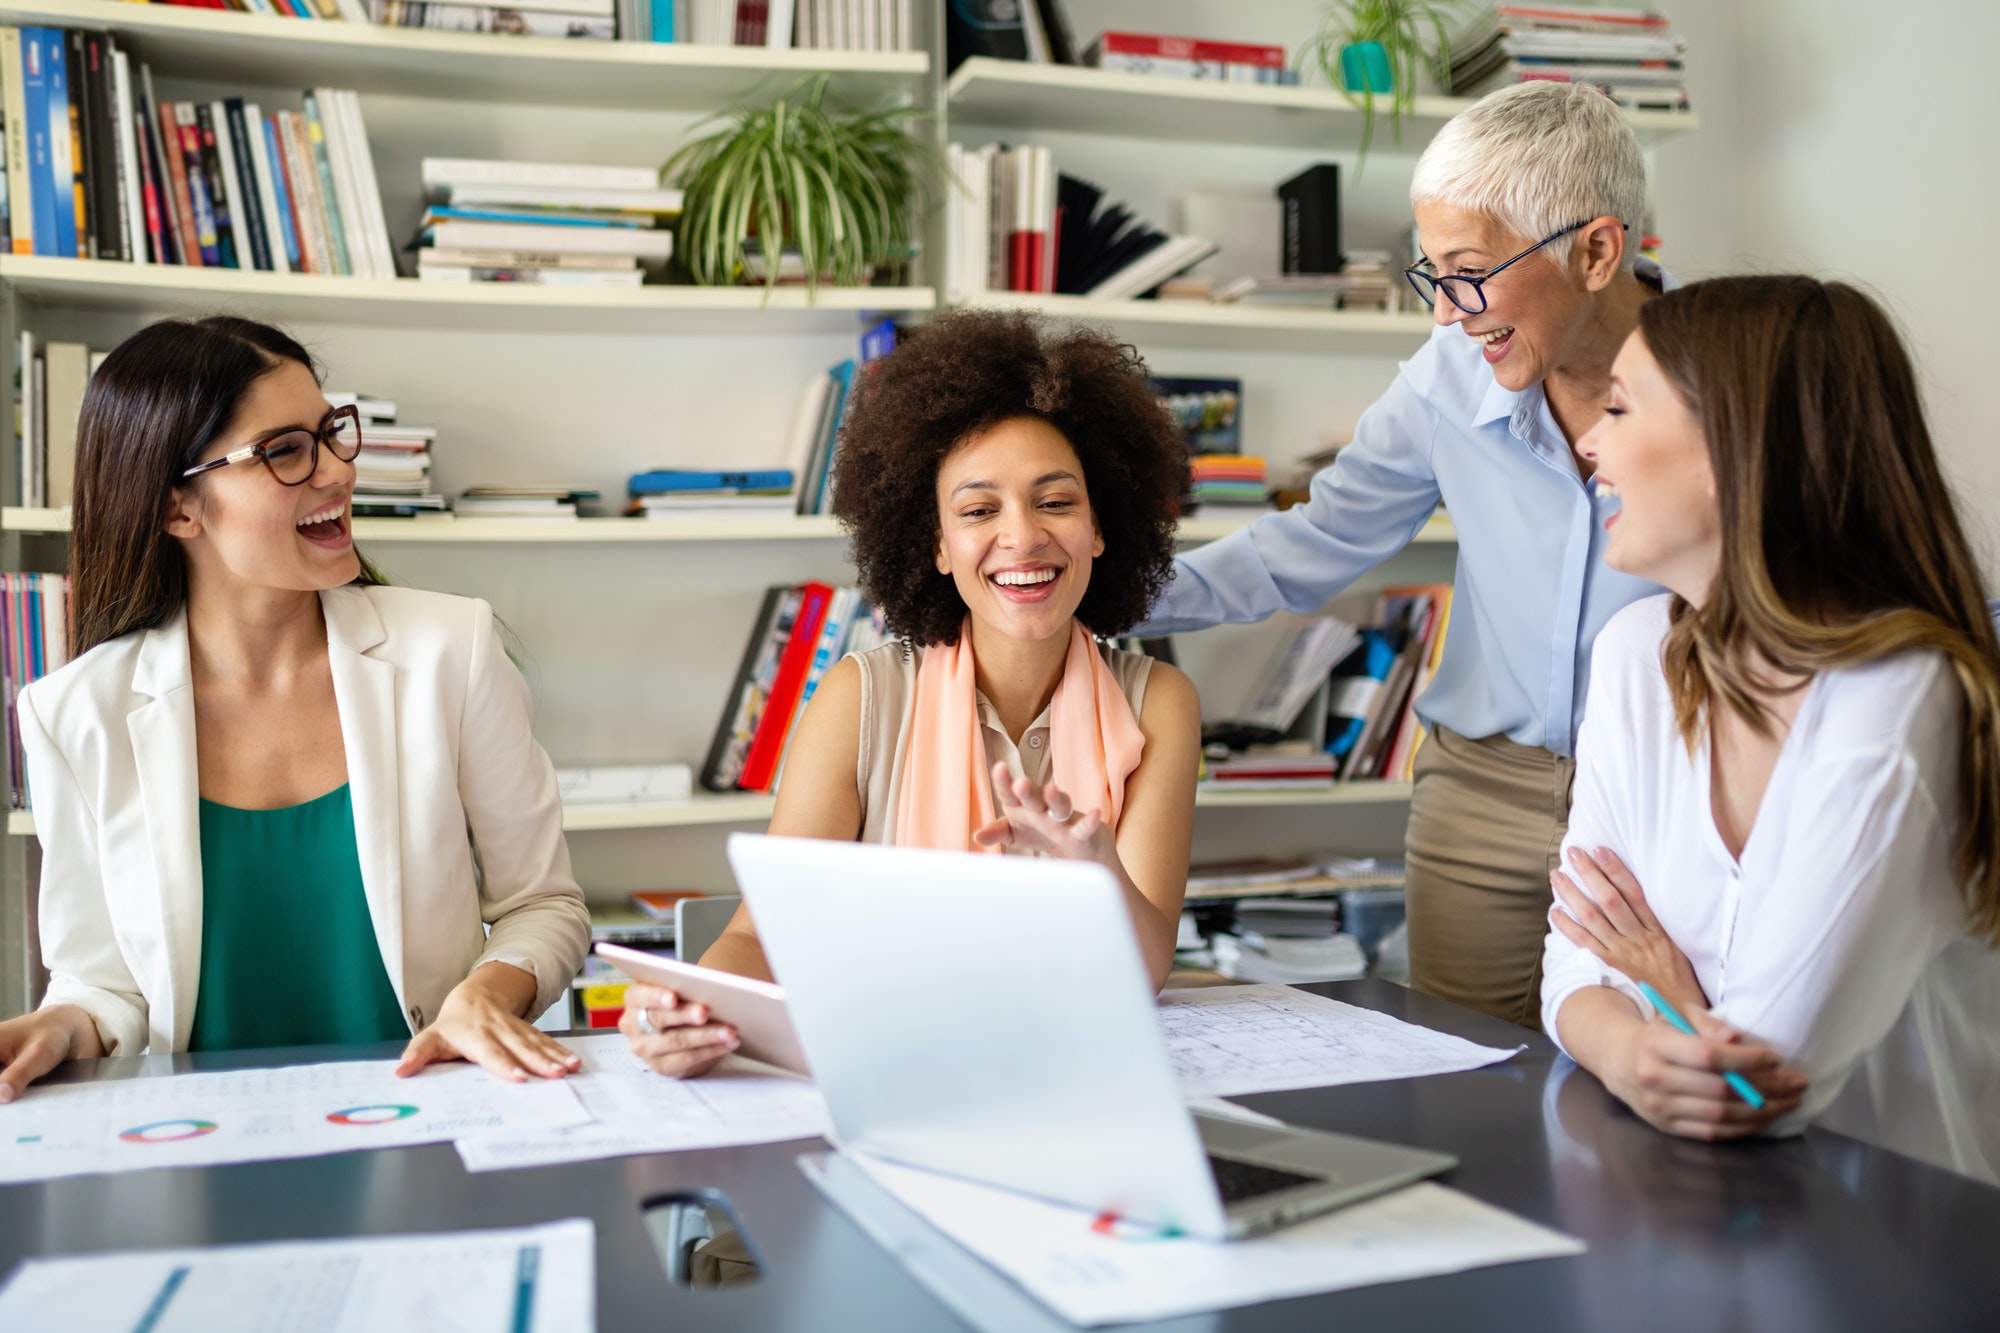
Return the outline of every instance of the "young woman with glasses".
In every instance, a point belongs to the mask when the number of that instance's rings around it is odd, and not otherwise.
[[[41,852],[39,920],[48,991],[38,1011],[0,1024],[0,1102],[67,1059],[161,1051],[408,1040],[399,1073],[462,1057],[512,1079],[561,1076],[578,1062],[528,1022],[566,991],[588,945],[588,916],[568,863],[553,768],[530,732],[528,690],[497,639],[492,611],[481,601],[384,586],[353,545],[348,512],[362,432],[353,408],[329,409],[308,352],[283,332],[244,319],[158,322],[120,345],[93,377],[81,412],[71,551],[73,661],[20,694],[18,716]]]
[[[1281,610],[1309,613],[1410,541],[1441,503],[1455,524],[1459,549],[1453,611],[1441,666],[1417,707],[1430,732],[1418,754],[1406,845],[1409,949],[1415,987],[1529,1026],[1536,1023],[1539,967],[1555,852],[1564,832],[1593,637],[1615,611],[1656,588],[1604,565],[1599,520],[1606,504],[1575,444],[1600,416],[1611,363],[1644,304],[1671,283],[1631,246],[1646,209],[1645,162],[1617,106],[1588,87],[1535,82],[1490,94],[1447,124],[1418,161],[1410,191],[1423,258],[1407,279],[1436,317],[1432,336],[1357,424],[1352,441],[1312,483],[1310,501],[1177,559],[1174,579],[1138,633],[1178,632],[1263,618]]]

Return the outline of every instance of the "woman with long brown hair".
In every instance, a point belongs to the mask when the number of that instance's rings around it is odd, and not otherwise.
[[[552,766],[530,732],[528,689],[497,640],[491,608],[475,600],[383,586],[355,551],[348,514],[361,431],[353,408],[329,408],[309,353],[283,332],[242,318],[157,322],[120,345],[93,377],[81,411],[72,542],[73,661],[21,693],[17,709],[42,855],[39,910],[48,992],[38,1011],[0,1024],[0,1103],[66,1059],[110,1054],[408,1039],[400,1072],[463,1057],[510,1078],[562,1075],[576,1058],[527,1022],[565,992],[588,944],[588,917],[569,866]]]
[[[1544,1023],[1552,1037],[1645,1119],[1668,1132],[1713,1139],[1798,1129],[1810,1120],[1988,1180],[2000,1178],[2000,650],[1969,544],[1927,433],[1913,366],[1886,314],[1857,289],[1802,276],[1726,278],[1695,284],[1649,303],[1615,363],[1607,417],[1583,443],[1622,508],[1611,518],[1607,562],[1671,590],[1622,611],[1599,637],[1579,755],[1577,793],[1545,958]],[[1685,1036],[1656,1020],[1637,983],[1653,985],[1697,1030]],[[1746,1076],[1765,1100],[1760,1110],[1730,1089],[1723,1072]]]

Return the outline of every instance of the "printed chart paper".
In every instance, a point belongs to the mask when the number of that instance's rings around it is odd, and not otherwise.
[[[86,1083],[33,1085],[19,1101],[0,1107],[0,1183],[165,1166],[208,1165],[420,1144],[497,1130],[549,1130],[586,1121],[588,1114],[562,1079],[512,1084],[465,1063],[433,1066],[407,1079],[394,1076],[395,1061],[360,1061],[130,1078]]]
[[[1486,1047],[1366,1009],[1275,984],[1167,991],[1160,998],[1159,1012],[1171,1059],[1187,1097],[1226,1096],[1432,1075],[1473,1069],[1509,1058],[1519,1050]]]
[[[824,1136],[830,1128],[824,1103],[813,1083],[751,1060],[731,1057],[701,1079],[675,1080],[655,1074],[630,1053],[623,1035],[609,1034],[569,1039],[567,1044],[584,1058],[583,1069],[567,1079],[594,1123],[563,1129],[540,1129],[461,1137],[456,1145],[466,1169],[479,1172],[612,1157]]]
[[[895,1199],[1076,1325],[1149,1320],[1518,1261],[1583,1253],[1583,1243],[1436,1184],[1422,1183],[1257,1237],[1229,1242],[1098,1233],[1089,1213],[861,1155],[844,1156]]]
[[[326,1241],[295,1241],[213,1248],[139,1251],[24,1261],[0,1293],[0,1329],[62,1329],[74,1333],[224,1333],[229,1330],[311,1330],[315,1333],[380,1333],[384,1330],[422,1330],[426,1333],[589,1333],[595,1319],[594,1227],[588,1219],[515,1229]]]

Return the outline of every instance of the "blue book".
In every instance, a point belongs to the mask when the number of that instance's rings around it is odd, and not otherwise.
[[[830,372],[834,379],[833,402],[830,413],[822,468],[816,480],[814,505],[809,512],[815,514],[826,514],[831,491],[831,480],[845,408],[858,370],[857,363],[849,358],[834,367]]]
[[[672,42],[677,41],[674,22],[675,0],[651,0],[651,39],[656,42]]]
[[[529,210],[512,210],[466,206],[432,205],[427,210],[427,220],[461,220],[602,228],[643,229],[651,226],[651,222],[630,219],[563,216]]]
[[[29,158],[29,186],[34,254],[39,255],[59,255],[56,226],[55,193],[49,131],[45,28],[25,28],[21,30],[22,78]]]
[[[886,356],[894,349],[896,341],[896,329],[893,319],[884,318],[864,331],[860,339],[861,359],[864,363]]]
[[[64,31],[57,29],[42,29],[47,80],[47,113],[49,124],[49,158],[54,187],[53,195],[56,253],[63,257],[78,257],[78,247],[73,148]]]
[[[259,114],[269,160],[269,173],[278,211],[284,251],[292,269],[297,272],[301,266],[301,255],[299,238],[294,224],[291,201],[283,166],[284,159],[274,116]]]
[[[793,484],[793,473],[788,469],[770,469],[731,472],[660,469],[632,475],[628,483],[629,493],[635,497],[689,491],[789,491]]]

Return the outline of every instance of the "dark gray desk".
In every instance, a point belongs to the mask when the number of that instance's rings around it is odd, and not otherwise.
[[[1462,1074],[1241,1099],[1289,1121],[1445,1149],[1463,1159],[1447,1184],[1588,1241],[1589,1254],[1306,1298],[1156,1326],[1176,1330],[1378,1329],[1667,1330],[1671,1332],[2000,1329],[2000,1192],[1830,1134],[1787,1142],[1713,1148],[1655,1134],[1538,1038],[1509,1063]],[[817,1141],[467,1176],[449,1145],[199,1169],[162,1170],[0,1187],[0,1275],[25,1256],[121,1248],[495,1227],[589,1215],[597,1224],[599,1324],[608,1333],[631,1329],[894,1330],[958,1329],[957,1321],[814,1191],[790,1160]],[[730,1199],[767,1264],[762,1281],[723,1291],[692,1291],[669,1284],[639,1218],[640,1203],[659,1194],[718,1189]],[[1383,982],[1360,982],[1312,988],[1480,1042],[1514,1045],[1525,1032]],[[325,1058],[325,1052],[283,1051],[244,1056],[134,1057],[71,1069],[65,1077],[103,1078]]]

